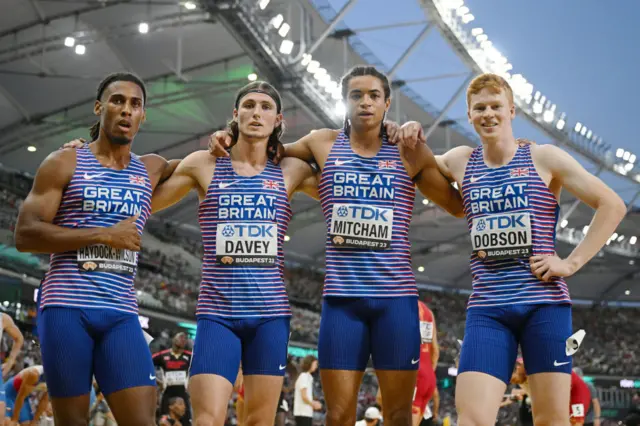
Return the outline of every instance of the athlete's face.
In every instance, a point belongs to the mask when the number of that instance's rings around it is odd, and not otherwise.
[[[95,102],[94,113],[100,116],[100,126],[110,141],[119,145],[126,145],[132,142],[139,129],[142,122],[144,122],[145,115],[142,90],[136,83],[125,81],[117,81],[110,84],[105,90],[102,96],[101,100]]]
[[[312,374],[317,371],[318,367],[318,362],[316,359],[311,365],[311,367],[309,371],[310,374]]]
[[[471,95],[469,105],[468,116],[471,123],[480,137],[484,140],[496,140],[502,137],[512,135],[511,121],[515,118],[515,106],[511,103],[503,89],[499,93],[495,93],[484,87],[478,94]]]
[[[184,400],[181,398],[179,398],[171,405],[170,410],[174,412],[177,416],[181,417],[185,414],[186,408]]]
[[[177,347],[182,349],[186,347],[187,341],[187,337],[185,333],[179,333],[174,336],[173,341],[173,345]]]
[[[275,100],[267,94],[259,93],[249,93],[240,99],[237,109],[234,109],[234,118],[238,123],[239,133],[249,139],[264,139],[269,137],[277,126],[281,123],[283,116],[277,112],[277,106]]]
[[[385,112],[389,109],[390,103],[390,99],[385,99],[385,95],[383,83],[379,78],[372,76],[358,76],[350,79],[348,84],[347,101],[347,110],[352,126],[367,129],[380,127],[384,117]]]

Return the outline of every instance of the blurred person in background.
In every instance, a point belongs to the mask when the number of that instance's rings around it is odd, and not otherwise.
[[[169,401],[176,397],[180,397],[185,405],[184,415],[180,420],[183,426],[187,426],[191,424],[190,402],[189,395],[186,388],[188,371],[191,361],[192,353],[185,349],[188,342],[187,335],[183,332],[179,332],[173,338],[171,348],[155,353],[152,357],[154,366],[162,371],[162,380],[160,381],[164,386],[164,390],[161,401],[160,408],[160,414],[166,414],[169,408]]]
[[[318,369],[318,362],[316,357],[312,355],[308,355],[301,361],[301,371],[295,383],[294,408],[293,408],[296,426],[312,426],[313,422],[313,412],[321,410],[322,406],[320,402],[313,399],[313,384],[314,380],[312,374]]]
[[[591,405],[586,415],[584,425],[587,426],[600,426],[601,422],[601,408],[600,406],[597,388],[591,382],[584,380],[584,375],[583,370],[579,367],[575,367],[573,370],[577,375],[585,381],[585,383],[589,389],[591,396]]]
[[[159,426],[185,426],[185,424],[181,422],[181,419],[185,417],[185,412],[187,411],[187,407],[183,398],[179,397],[172,397],[168,399],[168,405],[167,409],[161,417],[159,421]]]
[[[379,409],[374,406],[370,406],[372,407],[367,408],[364,414],[364,419],[355,423],[355,426],[375,426],[379,425],[382,420],[382,415]]]
[[[6,407],[5,399],[6,397],[4,387],[4,378],[9,376],[10,373],[16,364],[16,360],[23,346],[24,338],[22,334],[10,316],[4,313],[0,313],[0,344],[2,341],[3,331],[14,340],[11,351],[9,355],[2,364],[2,367],[0,373],[0,426],[4,423]]]
[[[434,391],[432,399],[433,403],[433,409],[431,409],[427,403],[424,412],[423,417],[420,423],[420,426],[435,426],[439,421],[440,400],[440,396],[437,386]]]
[[[9,426],[18,425],[26,425],[31,426],[33,422],[37,422],[45,413],[50,404],[44,374],[44,368],[40,365],[26,368],[10,379],[4,384],[4,388],[6,399],[6,410],[8,418],[4,422],[8,422]]]

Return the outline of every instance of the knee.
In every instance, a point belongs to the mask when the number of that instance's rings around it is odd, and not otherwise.
[[[224,425],[224,418],[221,420],[216,418],[216,416],[209,414],[201,414],[194,417],[193,424],[195,426],[220,426]],[[245,423],[246,425],[246,420]]]
[[[489,419],[485,419],[480,416],[474,416],[469,413],[458,413],[458,419],[457,426],[495,426],[495,418],[493,421]]]
[[[407,409],[397,409],[392,411],[388,410],[383,411],[385,425],[386,424],[393,426],[411,426],[413,417],[411,407]]]
[[[569,426],[571,423],[568,414],[563,411],[562,413],[541,413],[537,415],[534,414],[534,424],[537,426]]]
[[[340,406],[336,407],[327,407],[326,416],[326,425],[338,426],[355,424],[356,420],[356,414],[355,410],[349,410],[345,407]]]
[[[90,419],[81,417],[69,418],[65,418],[63,419],[54,415],[54,420],[56,425],[59,424],[63,424],[66,426],[88,426],[89,424],[89,420]]]

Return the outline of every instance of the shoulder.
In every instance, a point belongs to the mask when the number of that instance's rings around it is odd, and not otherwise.
[[[66,184],[72,179],[76,166],[76,149],[72,148],[66,148],[52,152],[43,160],[38,169],[36,177],[40,179],[40,182],[47,182],[48,186],[52,185],[56,186]]]
[[[463,159],[466,160],[470,157],[473,152],[475,148],[470,146],[462,145],[451,149],[441,156],[447,161],[454,161]]]
[[[323,128],[321,129],[313,130],[308,134],[304,138],[311,142],[320,143],[324,143],[333,142],[337,138],[340,133],[340,130],[334,129]]]
[[[280,166],[284,172],[289,169],[296,170],[302,168],[310,168],[311,166],[305,161],[295,157],[285,157],[279,162]]]
[[[565,166],[574,162],[575,160],[571,155],[562,149],[552,144],[536,145],[530,145],[530,150],[532,159],[537,165],[541,165],[551,170],[560,170]]]

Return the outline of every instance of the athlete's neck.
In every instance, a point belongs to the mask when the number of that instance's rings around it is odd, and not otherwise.
[[[181,418],[182,417],[177,414],[171,411],[170,414],[169,414],[172,419],[176,421],[180,421]]]
[[[507,137],[501,137],[494,140],[488,141],[483,140],[482,142],[483,146],[484,154],[483,153],[485,163],[490,167],[498,167],[506,165],[513,159],[518,147],[512,134]]]
[[[352,127],[349,136],[351,147],[357,153],[373,155],[377,154],[382,145],[382,139],[380,136],[380,127],[361,129]]]
[[[97,140],[90,144],[90,148],[96,157],[104,167],[116,169],[123,169],[127,167],[130,161],[131,148],[131,144],[121,145],[110,142],[107,137],[101,133]]]
[[[246,163],[252,167],[258,168],[266,166],[267,161],[267,150],[268,138],[257,140],[248,140],[244,138],[242,134],[240,134],[237,143],[231,148],[231,159],[240,162]]]
[[[172,354],[173,354],[177,356],[182,355],[184,351],[185,350],[180,348],[174,347],[173,346],[171,350]]]

